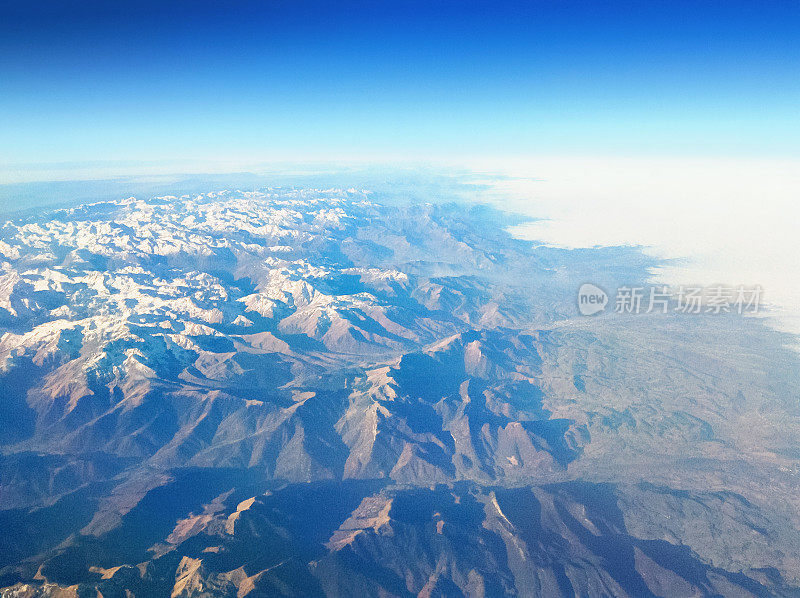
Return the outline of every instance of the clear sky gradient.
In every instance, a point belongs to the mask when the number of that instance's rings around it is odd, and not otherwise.
[[[0,161],[7,164],[97,160],[238,159],[410,159],[537,155],[799,156],[800,143],[800,4],[796,1],[615,1],[483,2],[311,1],[219,2],[82,1],[38,2],[0,0]]]

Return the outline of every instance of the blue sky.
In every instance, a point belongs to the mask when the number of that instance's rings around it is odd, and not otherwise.
[[[796,157],[800,152],[800,8],[798,1],[540,2],[309,2],[305,1],[229,2],[38,2],[0,0],[0,163],[76,162],[101,160],[410,159],[537,155],[716,155]]]

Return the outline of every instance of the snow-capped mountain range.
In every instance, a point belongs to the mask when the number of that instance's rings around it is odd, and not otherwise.
[[[473,594],[689,595],[793,593],[800,585],[800,505],[796,493],[800,435],[795,355],[782,349],[779,337],[753,319],[663,316],[582,318],[576,313],[574,292],[582,282],[633,282],[645,279],[652,262],[633,247],[567,251],[515,240],[505,230],[511,219],[487,208],[450,205],[380,205],[367,192],[355,190],[271,189],[95,203],[7,222],[0,230],[0,520],[13,534],[0,543],[0,584],[29,596],[95,590],[104,595],[430,595]]]

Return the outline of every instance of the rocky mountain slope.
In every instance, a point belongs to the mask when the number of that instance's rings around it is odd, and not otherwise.
[[[444,205],[382,206],[359,190],[230,192],[92,204],[7,223],[0,230],[0,431],[0,586],[4,595],[202,596],[321,595],[564,595],[605,596],[797,595],[800,584],[800,420],[797,358],[757,320],[732,316],[576,316],[575,291],[587,279],[610,288],[643,280],[654,263],[633,247],[567,251],[513,240],[503,229],[511,221],[492,210]]]

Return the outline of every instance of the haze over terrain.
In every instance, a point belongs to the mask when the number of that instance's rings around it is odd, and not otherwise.
[[[394,201],[457,201],[486,204],[529,218],[511,229],[515,236],[560,247],[637,246],[662,261],[653,271],[652,282],[674,285],[760,285],[764,291],[764,314],[775,327],[800,335],[800,240],[794,226],[800,215],[797,191],[800,186],[800,161],[789,159],[609,157],[532,157],[524,159],[508,157],[423,165],[317,164],[275,164],[202,161],[175,162],[29,166],[0,172],[9,183],[0,186],[0,197],[7,215],[40,206],[71,205],[93,199],[112,199],[128,194],[134,195],[202,191],[210,186],[232,184],[254,189],[266,184],[311,185],[336,183],[359,184]],[[185,174],[176,175],[174,169],[183,167]]]
[[[487,173],[496,168],[491,190],[485,194],[488,200],[507,209],[537,218],[514,229],[515,235],[563,247],[581,247],[627,245],[641,246],[647,253],[669,261],[655,270],[653,281],[674,285],[761,285],[772,325],[800,335],[800,237],[795,233],[800,210],[797,199],[800,186],[800,163],[796,160],[717,158],[575,158],[490,161],[482,166]]]

